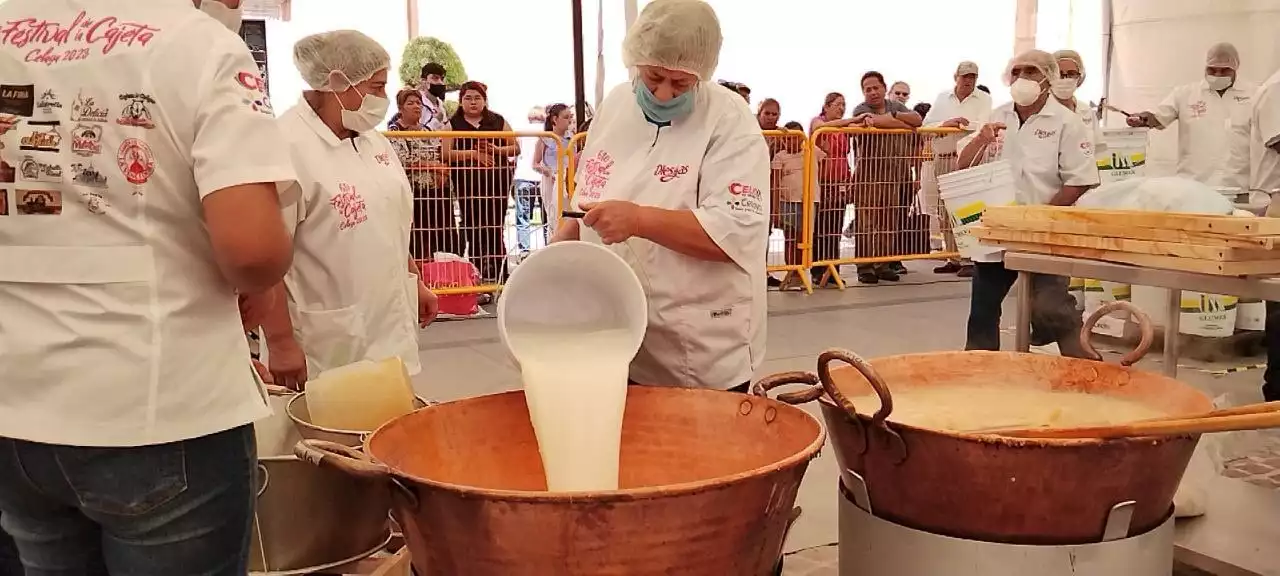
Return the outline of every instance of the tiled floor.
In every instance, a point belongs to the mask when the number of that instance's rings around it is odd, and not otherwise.
[[[867,357],[916,352],[962,349],[969,294],[968,282],[931,274],[932,261],[909,264],[914,271],[900,285],[850,286],[846,291],[824,290],[807,296],[800,293],[771,293],[767,353],[759,375],[799,369],[812,369],[818,353],[829,347],[849,348]],[[519,388],[519,373],[497,337],[495,318],[437,323],[423,333],[421,357],[424,370],[415,383],[419,393],[430,399],[445,400]],[[796,503],[805,509],[786,542],[789,556],[784,569],[787,576],[835,576],[837,522],[834,483],[838,475],[834,458],[828,446],[810,465]],[[1249,475],[1252,481],[1280,485],[1280,439],[1254,436],[1239,438],[1226,434],[1222,450],[1232,462],[1229,475]],[[1184,360],[1180,378],[1214,396],[1227,395],[1233,404],[1260,401],[1260,371],[1246,371],[1216,377],[1202,370],[1233,367],[1229,365],[1205,366]],[[1162,361],[1155,353],[1139,365],[1153,371],[1160,370]],[[1258,358],[1242,358],[1231,364],[1237,366],[1258,363]],[[1012,305],[1006,308],[1006,325],[1014,318]]]

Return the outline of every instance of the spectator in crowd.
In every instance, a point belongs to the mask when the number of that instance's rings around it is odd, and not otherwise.
[[[916,114],[921,116],[922,118],[927,116],[932,108],[932,104],[924,102],[918,102],[912,109]]]
[[[449,171],[442,157],[442,144],[439,138],[396,137],[389,139],[407,173],[413,192],[413,229],[410,239],[411,252],[416,260],[430,260],[436,252],[457,254],[461,252],[454,214],[454,203],[448,191]],[[426,131],[422,94],[417,89],[405,88],[396,95],[397,118],[388,125],[388,131]]]
[[[850,137],[848,133],[834,132],[819,132],[821,128],[838,129],[851,127],[865,122],[865,117],[843,118],[846,108],[845,98],[841,93],[833,92],[826,95],[820,114],[811,120],[809,133],[816,138],[815,145],[825,153],[825,160],[820,162],[815,178],[815,197],[820,198],[815,219],[813,239],[813,260],[818,261],[836,260],[840,257],[840,233],[847,205],[852,202],[851,182],[852,178],[848,156],[850,149]],[[826,267],[815,267],[811,272],[815,283],[821,284]]]
[[[446,69],[440,64],[431,61],[422,67],[418,89],[421,93],[424,110],[423,115],[424,119],[423,124],[428,130],[435,131],[448,130],[449,120],[446,116],[444,101],[448,89],[445,83]]]
[[[534,168],[541,176],[541,198],[544,215],[543,219],[548,241],[554,232],[563,208],[560,203],[562,181],[558,172],[558,154],[560,149],[567,152],[570,141],[569,131],[573,121],[573,112],[567,104],[557,103],[547,107],[545,114],[544,131],[554,133],[555,139],[543,137],[536,143],[532,160]]]
[[[989,95],[990,95],[990,90],[987,86],[983,85],[977,85],[976,88],[978,90]]]
[[[1056,100],[1069,110],[1076,113],[1088,129],[1094,149],[1095,157],[1105,153],[1106,146],[1103,136],[1098,109],[1090,104],[1079,102],[1075,96],[1076,90],[1082,85],[1085,78],[1085,70],[1082,58],[1075,50],[1061,50],[1052,54],[1058,64],[1061,76],[1051,81],[1051,90]]]
[[[751,91],[750,87],[742,83],[737,83],[737,91],[744,99],[749,105],[751,101]]]
[[[855,218],[853,223],[855,235],[855,254],[862,259],[901,255],[903,233],[910,231],[908,216],[915,194],[910,168],[915,149],[914,137],[897,134],[864,134],[855,138],[856,152]],[[881,129],[915,129],[923,124],[920,116],[895,99],[887,98],[884,78],[879,72],[871,71],[862,75],[861,84],[865,100],[852,111],[854,118],[863,118],[864,126]],[[874,284],[881,280],[897,281],[906,270],[901,262],[858,265],[858,278],[861,283]]]
[[[459,203],[463,238],[467,245],[467,254],[477,268],[484,283],[496,283],[500,281],[505,262],[505,247],[503,239],[503,228],[508,198],[512,189],[514,167],[510,158],[518,156],[520,147],[514,136],[497,138],[447,138],[444,142],[444,157],[453,169],[452,183]],[[450,120],[450,130],[464,132],[485,132],[512,131],[510,124],[500,115],[490,110],[487,103],[487,85],[471,80],[459,88],[460,105]]]
[[[905,106],[909,102],[911,91],[909,86],[906,82],[900,81],[896,81],[891,87],[889,93],[889,98]]]
[[[757,112],[757,120],[761,130],[779,130],[778,124],[780,117],[780,103],[775,99],[771,98],[767,98],[760,103]],[[779,141],[775,138],[767,138],[771,158],[776,154]]]
[[[958,64],[953,77],[955,83],[953,89],[940,93],[924,119],[925,127],[957,128],[977,127],[987,123],[991,117],[993,103],[989,94],[977,89],[978,66],[970,61],[963,61]],[[958,251],[950,222],[950,216],[940,201],[936,177],[957,169],[956,162],[957,144],[961,134],[936,137],[932,143],[934,158],[922,166],[922,186],[926,210],[938,217],[945,248],[949,253]],[[934,273],[947,274],[954,273],[961,277],[967,278],[973,275],[972,263],[962,260],[952,260],[934,269]]]
[[[1240,126],[1247,123],[1257,85],[1238,81],[1237,74],[1241,58],[1231,43],[1218,43],[1208,51],[1202,80],[1174,88],[1164,101],[1152,111],[1144,111],[1127,118],[1128,126],[1164,129],[1175,121],[1180,121],[1177,174],[1216,187],[1244,188],[1249,182],[1249,164],[1230,160],[1247,158],[1248,137]]]
[[[990,122],[961,142],[960,165],[972,165],[984,158],[1009,160],[1015,175],[1016,199],[1019,204],[1070,206],[1099,180],[1088,132],[1076,116],[1050,96],[1050,80],[1061,77],[1056,60],[1047,52],[1032,50],[1016,56],[1011,63],[1011,102],[995,109]],[[966,350],[999,350],[1002,303],[1019,275],[1003,266],[1001,252],[976,259],[967,332]],[[1033,328],[1050,342],[1057,342],[1063,356],[1084,357],[1079,340],[1081,318],[1075,307],[1075,300],[1068,292],[1068,278],[1034,273],[1032,277],[1033,305],[1031,312]]]
[[[1249,122],[1249,164],[1251,168],[1250,190],[1269,194],[1272,201],[1265,214],[1270,217],[1280,217],[1280,70],[1265,81],[1255,96]],[[1280,302],[1267,302],[1265,332],[1268,366],[1264,374],[1262,391],[1265,401],[1280,401]]]
[[[535,212],[541,209],[544,214],[541,221],[544,232],[546,227],[546,216],[551,213],[543,203],[541,186],[542,174],[534,167],[542,161],[536,153],[536,147],[522,146],[516,162],[515,175],[515,222],[517,234],[517,248],[522,256],[526,254],[532,249],[531,234]],[[542,131],[547,119],[544,107],[535,105],[526,115],[527,124],[520,130],[524,132],[535,132]],[[544,241],[550,238],[544,236]]]
[[[778,149],[772,160],[772,165],[774,178],[771,184],[773,190],[775,222],[783,231],[785,240],[784,256],[788,265],[795,265],[802,262],[802,255],[797,248],[797,242],[805,230],[802,218],[806,215],[803,207],[804,197],[804,128],[800,123],[792,121],[785,125],[786,130],[795,132],[794,136],[790,135],[773,139],[778,141]],[[820,149],[814,149],[812,166],[819,166],[826,154]],[[814,208],[817,201],[815,189]],[[808,215],[812,218],[813,212],[809,211]]]

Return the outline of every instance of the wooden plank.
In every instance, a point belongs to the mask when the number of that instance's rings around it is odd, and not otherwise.
[[[999,228],[976,227],[971,229],[974,236],[983,239],[1090,248],[1112,251],[1169,256],[1224,262],[1266,260],[1280,260],[1280,251],[1231,248],[1174,242],[1161,242],[1099,236],[1037,232]]]
[[[1237,276],[1275,274],[1280,274],[1280,259],[1243,262],[1220,262],[1177,257],[1130,253],[1078,247],[1050,245],[994,240],[990,240],[983,243],[1007,249],[1008,250],[1130,264],[1147,267],[1225,276]]]
[[[984,212],[983,225],[992,228],[1097,236],[1165,242],[1177,242],[1212,246],[1267,250],[1280,249],[1280,236],[1241,236],[1204,232],[1198,232],[1176,229],[1166,229],[1061,221],[1008,219],[998,215],[988,218]]]
[[[1103,210],[1068,207],[1040,206],[989,206],[984,211],[984,220],[988,214],[993,215],[993,221],[1016,219],[1021,220],[1064,221],[1164,229],[1180,229],[1189,231],[1239,235],[1280,235],[1280,219],[1257,217],[1241,217],[1221,215],[1187,214],[1139,211]]]

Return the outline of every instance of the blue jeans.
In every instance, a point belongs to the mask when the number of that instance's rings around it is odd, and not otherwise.
[[[540,183],[524,180],[515,180],[516,196],[516,210],[515,216],[517,232],[518,248],[522,251],[532,250],[531,239],[533,217],[535,206],[541,206]],[[545,207],[542,207],[544,212],[542,221],[544,231],[546,228],[547,216]],[[544,234],[544,242],[549,241]]]
[[[244,576],[248,568],[249,542],[256,491],[256,448],[253,428],[249,425],[182,442],[132,448],[94,448],[50,445],[0,438],[0,526],[14,537],[28,576]]]

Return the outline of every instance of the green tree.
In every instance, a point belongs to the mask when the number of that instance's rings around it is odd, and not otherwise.
[[[463,83],[467,81],[468,77],[461,59],[450,44],[433,37],[418,37],[413,39],[405,46],[399,71],[400,79],[404,86],[414,86],[418,84],[422,66],[432,61],[441,64],[446,70],[445,81],[450,90],[455,90]]]

